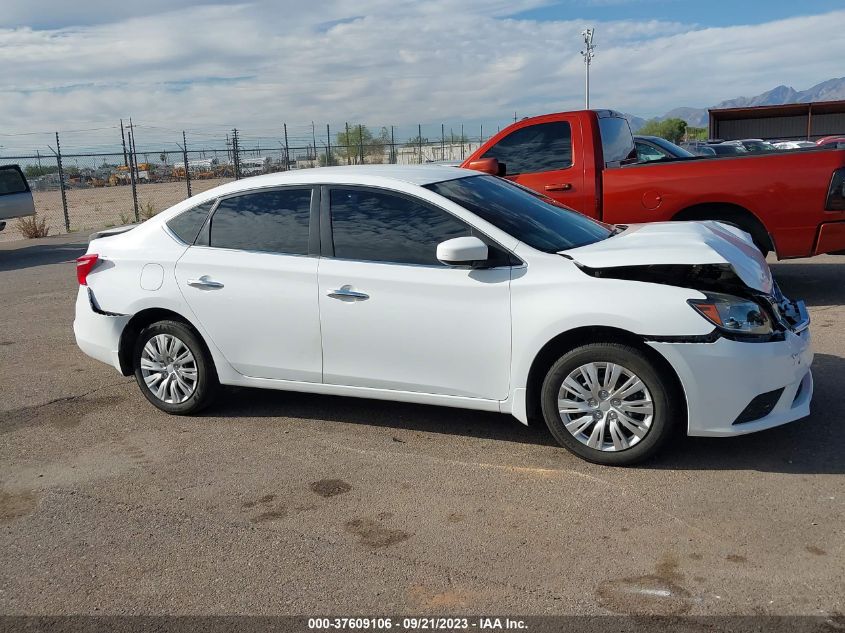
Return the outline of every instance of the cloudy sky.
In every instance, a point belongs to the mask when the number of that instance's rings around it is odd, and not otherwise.
[[[755,94],[784,83],[800,90],[827,79],[845,75],[845,6],[841,0],[709,0],[348,0],[217,2],[210,0],[145,0],[141,2],[42,0],[4,0],[0,18],[0,58],[3,68],[0,102],[0,153],[45,146],[48,132],[63,131],[63,145],[112,143],[117,120],[130,117],[142,127],[138,139],[157,144],[185,128],[197,144],[237,125],[248,136],[274,135],[286,121],[293,136],[309,133],[312,119],[325,135],[325,125],[357,120],[373,126],[396,124],[404,131],[421,121],[432,134],[442,121],[449,127],[507,124],[515,111],[519,117],[581,107],[584,99],[580,33],[586,25],[596,26],[597,53],[592,72],[592,100],[595,107],[609,107],[648,117],[678,106],[708,106],[727,98]]]

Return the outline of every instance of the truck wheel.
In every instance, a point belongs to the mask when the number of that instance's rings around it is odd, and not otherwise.
[[[676,418],[682,411],[671,380],[660,367],[655,366],[636,348],[620,343],[594,343],[578,347],[564,354],[548,371],[541,390],[541,405],[544,419],[551,433],[562,447],[592,463],[621,466],[637,463],[655,455],[670,435]]]
[[[195,413],[209,405],[219,389],[219,385],[213,361],[197,335],[185,324],[169,320],[152,323],[140,332],[134,346],[133,365],[136,380],[143,394],[154,406],[170,414],[183,415]]]

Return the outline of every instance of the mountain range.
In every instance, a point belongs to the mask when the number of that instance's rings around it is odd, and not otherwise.
[[[718,103],[710,108],[729,108],[774,105],[839,100],[845,100],[845,77],[826,80],[806,90],[798,91],[789,86],[781,85],[753,97],[739,97]],[[707,127],[709,123],[708,108],[678,107],[655,119],[661,120],[672,118],[679,118],[685,120],[690,127]],[[636,131],[646,123],[646,119],[631,115],[626,115],[633,130]]]

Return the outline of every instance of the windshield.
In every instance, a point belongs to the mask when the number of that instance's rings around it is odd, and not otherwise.
[[[498,177],[480,175],[424,185],[429,189],[468,210],[510,235],[536,249],[551,253],[594,243],[609,237],[612,233],[610,228],[564,207],[547,198]]]

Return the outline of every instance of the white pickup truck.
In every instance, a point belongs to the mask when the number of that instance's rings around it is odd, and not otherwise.
[[[5,229],[6,221],[15,218],[31,215],[35,213],[33,196],[25,176],[18,165],[5,165],[0,167],[0,231]]]

